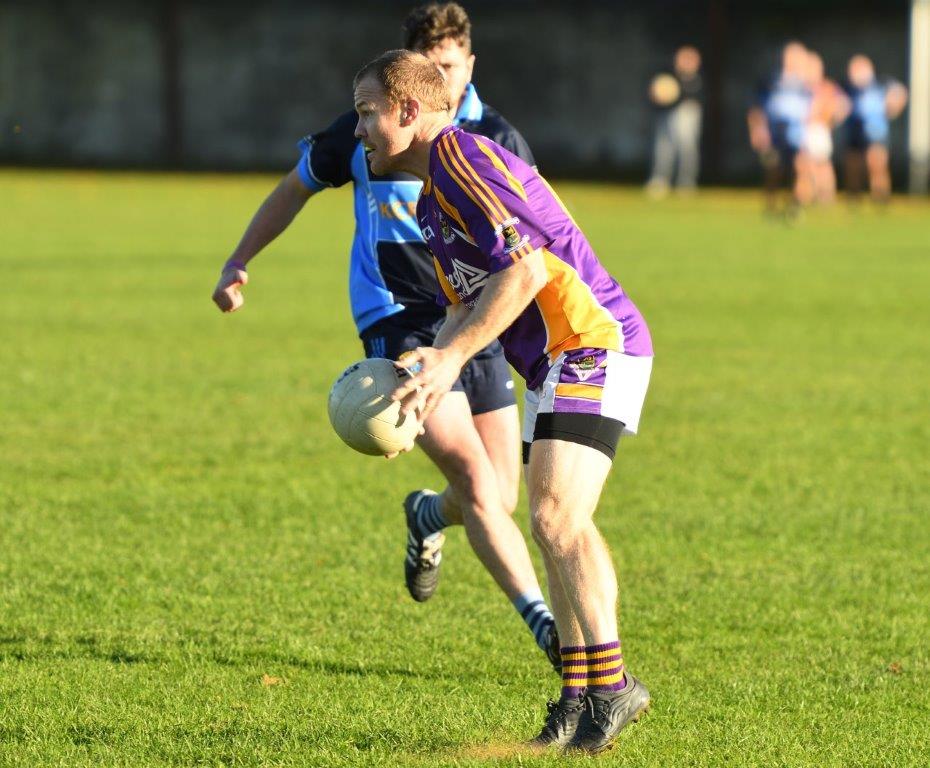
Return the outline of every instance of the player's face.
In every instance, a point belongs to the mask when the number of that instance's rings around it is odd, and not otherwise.
[[[401,124],[401,106],[391,104],[381,85],[374,76],[367,76],[360,81],[355,91],[355,107],[358,114],[358,121],[354,135],[361,140],[368,151],[369,162],[373,171],[380,176],[391,171],[399,154],[409,146],[409,137]]]
[[[848,68],[848,77],[851,83],[856,87],[863,88],[869,85],[874,78],[874,67],[870,59],[862,55],[856,55],[850,60]]]
[[[443,74],[449,86],[453,110],[457,110],[467,86],[471,81],[475,58],[468,50],[451,38],[446,38],[433,48],[422,52],[425,56],[437,66]]]

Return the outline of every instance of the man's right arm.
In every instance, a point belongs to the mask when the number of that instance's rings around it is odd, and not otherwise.
[[[243,305],[243,297],[240,289],[248,280],[246,264],[286,229],[310,196],[327,187],[338,187],[352,180],[351,161],[358,144],[354,131],[357,115],[351,110],[339,117],[325,130],[307,137],[300,142],[303,153],[295,168],[282,180],[258,210],[246,230],[240,242],[224,266],[220,280],[213,294],[213,300],[223,312],[233,312]]]
[[[244,301],[240,289],[248,280],[246,269],[248,262],[286,229],[314,192],[306,187],[296,168],[284,177],[259,208],[249,224],[239,243],[223,267],[220,279],[211,297],[222,312],[232,312],[240,308]]]

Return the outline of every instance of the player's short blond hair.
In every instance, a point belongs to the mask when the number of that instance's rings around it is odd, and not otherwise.
[[[431,61],[421,54],[399,49],[387,51],[361,68],[355,76],[352,88],[357,88],[359,83],[367,77],[372,76],[381,84],[391,105],[401,104],[408,99],[416,99],[428,111],[451,111],[451,98],[447,83],[438,68]]]
[[[417,7],[409,13],[403,24],[404,38],[404,45],[407,49],[423,52],[431,50],[447,39],[451,39],[467,51],[471,52],[471,23],[467,14],[462,6],[454,2],[434,2]]]

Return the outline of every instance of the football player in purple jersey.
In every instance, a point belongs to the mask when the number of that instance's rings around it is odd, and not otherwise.
[[[372,169],[378,173],[407,172],[425,183],[416,208],[417,221],[432,255],[437,281],[437,301],[447,307],[446,319],[431,345],[419,347],[404,361],[418,366],[413,376],[393,393],[404,411],[426,419],[440,405],[468,359],[494,339],[501,341],[507,360],[527,382],[523,430],[524,456],[532,529],[545,561],[551,602],[562,647],[563,684],[559,700],[549,705],[545,726],[532,744],[597,754],[610,747],[620,730],[649,707],[650,697],[644,685],[625,670],[618,633],[616,576],[610,554],[592,519],[621,435],[636,434],[651,372],[653,351],[648,326],[628,295],[605,269],[553,190],[531,166],[495,142],[455,127],[448,115],[448,94],[442,78],[428,59],[410,51],[389,51],[362,68],[355,78],[356,135],[367,146]]]

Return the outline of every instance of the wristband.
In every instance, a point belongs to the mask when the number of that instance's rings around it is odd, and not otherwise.
[[[228,259],[224,265],[221,271],[223,273],[230,269],[234,269],[246,272],[247,270],[245,263],[240,260],[236,259]]]

